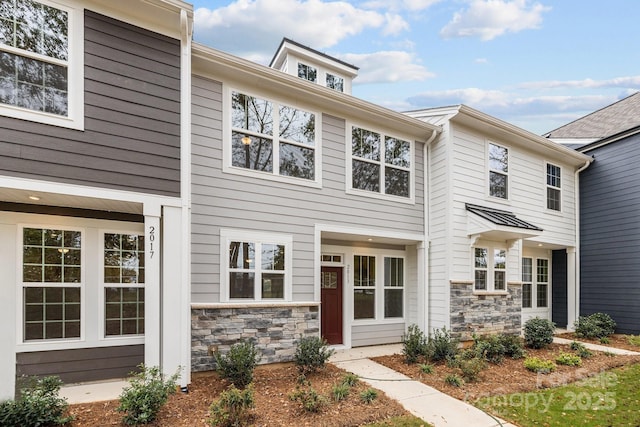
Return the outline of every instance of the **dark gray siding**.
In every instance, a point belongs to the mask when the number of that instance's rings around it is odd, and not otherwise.
[[[85,115],[85,131],[80,131],[4,117],[0,117],[0,175],[14,176],[174,196],[179,196],[180,188],[180,45],[178,41],[86,10],[85,17],[84,89]]]
[[[144,345],[127,345],[129,346],[105,347],[20,353],[16,353],[16,374],[19,379],[22,375],[31,376],[39,376],[58,375],[64,383],[82,382],[127,377],[129,373],[135,370],[136,366],[144,362]]]
[[[587,315],[596,312],[605,312],[611,315],[618,324],[618,331],[622,333],[640,333],[640,169],[638,165],[640,161],[640,135],[636,135],[604,146],[586,153],[595,156],[595,162],[580,175],[581,225],[581,276],[580,315]]]
[[[558,327],[565,328],[568,322],[567,308],[567,254],[565,249],[552,251],[552,285],[551,289],[552,293],[552,320]]]

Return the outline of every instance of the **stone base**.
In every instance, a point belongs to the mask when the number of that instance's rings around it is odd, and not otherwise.
[[[257,307],[229,308],[195,308],[191,310],[191,354],[192,372],[215,370],[213,352],[218,351],[225,354],[232,345],[243,340],[253,341],[262,354],[261,364],[292,361],[295,353],[295,346],[298,339],[307,336],[319,336],[319,313],[318,306],[313,306]]]
[[[521,284],[508,284],[506,293],[474,294],[474,283],[451,283],[450,308],[451,334],[462,341],[472,340],[474,334],[479,336],[499,333],[520,335],[521,329],[521,303],[522,293]]]

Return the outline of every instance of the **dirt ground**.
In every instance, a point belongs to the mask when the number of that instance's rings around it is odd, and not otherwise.
[[[600,352],[594,352],[593,356],[582,360],[581,367],[573,367],[558,365],[556,371],[550,374],[538,374],[528,371],[523,365],[524,359],[513,359],[507,358],[499,365],[488,363],[487,368],[481,372],[479,381],[467,383],[460,387],[455,387],[444,382],[445,377],[450,374],[457,374],[461,376],[460,370],[446,366],[444,362],[433,365],[435,369],[433,373],[427,374],[422,373],[418,364],[407,365],[402,355],[395,355],[372,358],[377,362],[446,393],[459,399],[473,402],[482,397],[507,393],[526,392],[541,388],[556,386],[568,383],[597,374],[605,370],[631,363],[640,363],[640,356],[613,356]],[[565,345],[553,344],[546,349],[535,350],[527,348],[527,356],[553,360],[562,352],[573,352]]]
[[[360,381],[351,391],[347,399],[340,402],[329,401],[319,414],[308,413],[302,410],[300,404],[289,399],[289,395],[296,390],[297,370],[293,364],[277,364],[257,367],[254,376],[254,385],[256,406],[254,424],[260,426],[356,426],[408,414],[401,405],[379,392],[376,400],[369,404],[362,403],[359,394],[368,387]],[[209,407],[214,400],[229,384],[213,373],[200,373],[193,376],[188,394],[176,393],[161,411],[157,420],[149,426],[193,427],[207,426]],[[109,401],[86,404],[71,405],[70,411],[77,418],[70,425],[74,427],[117,426],[121,424],[122,413],[116,412],[118,401]],[[329,399],[332,386],[341,383],[345,372],[332,365],[328,365],[324,370],[308,376],[313,388]]]
[[[615,334],[609,337],[608,336],[609,342],[608,344],[603,344],[597,339],[577,338],[574,333],[569,332],[567,333],[559,334],[558,337],[566,339],[575,340],[611,347],[619,348],[633,351],[640,352],[640,346],[635,346],[628,343],[627,335],[621,334]]]

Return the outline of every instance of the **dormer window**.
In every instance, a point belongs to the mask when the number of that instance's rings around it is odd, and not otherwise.
[[[326,87],[333,89],[340,92],[344,92],[344,80],[342,77],[336,76],[330,73],[326,73]]]
[[[317,82],[317,72],[316,68],[302,63],[298,63],[298,77],[299,77],[312,82]]]

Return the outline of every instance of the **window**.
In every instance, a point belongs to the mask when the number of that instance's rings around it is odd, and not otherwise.
[[[558,211],[562,210],[561,209],[561,168],[557,166],[547,163],[547,171],[546,175],[547,179],[547,209]]]
[[[233,91],[231,95],[232,113],[231,166],[270,175],[291,177],[311,181],[316,180],[316,115],[312,113],[272,101]]]
[[[376,256],[370,256],[354,255],[354,319],[375,319],[375,299],[376,277]]]
[[[523,281],[522,290],[522,308],[532,308],[532,291],[533,285],[532,262],[532,258],[522,258],[522,283]]]
[[[144,271],[144,236],[133,234],[105,233],[103,239],[104,283],[105,321],[104,336],[110,336],[139,335],[144,334]]]
[[[81,90],[82,64],[77,62],[81,56],[76,45],[81,42],[72,37],[74,24],[74,12],[70,9],[51,6],[47,1],[39,2],[28,0],[4,0],[0,6],[0,104],[7,108],[3,108],[3,114],[18,118],[38,121],[58,125],[81,128],[81,123],[74,124],[73,121],[79,121],[83,102]],[[73,86],[75,81],[78,88],[74,93]]]
[[[78,230],[68,230],[24,227],[22,231],[22,283],[23,305],[23,341],[63,339],[79,339],[81,332],[82,251],[82,232]]]
[[[316,82],[317,80],[317,72],[316,68],[313,67],[302,63],[298,63],[298,77],[299,77],[312,82]]]
[[[222,268],[224,276],[221,293],[223,300],[281,300],[290,299],[291,246],[292,242],[291,237],[281,236],[258,236],[258,233],[222,231],[221,235],[224,246],[226,258]]]
[[[412,144],[408,141],[400,139],[362,128],[353,126],[352,130],[351,153],[351,183],[352,189],[406,198],[410,198],[412,190],[411,186]]]
[[[326,263],[342,264],[342,255],[336,254],[322,254],[321,257],[321,262]]]
[[[334,74],[327,73],[326,76],[326,86],[331,89],[333,89],[340,92],[344,92],[344,79],[341,77],[333,75]]]
[[[398,258],[384,257],[384,318],[403,318],[404,281],[404,258]]]
[[[508,149],[504,147],[491,143],[489,143],[488,148],[489,172],[489,196],[505,199],[508,199]]]
[[[506,291],[506,250],[501,248],[477,247],[474,250],[474,289],[477,291]]]
[[[536,299],[537,307],[548,307],[548,278],[549,268],[548,259],[537,259],[537,268],[536,272],[537,286],[537,292]]]

